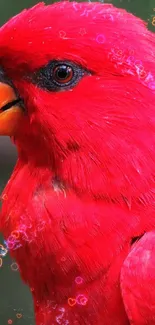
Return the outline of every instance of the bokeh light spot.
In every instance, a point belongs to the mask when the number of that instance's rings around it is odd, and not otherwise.
[[[15,262],[14,261],[11,265],[12,272],[13,271],[18,271],[19,267],[17,263]]]
[[[76,304],[76,299],[72,298],[68,298],[68,305],[72,307]]]
[[[3,261],[1,257],[0,259],[0,269],[2,267],[3,263]]]
[[[75,279],[76,284],[82,284],[83,282],[83,278],[79,276],[78,275]]]
[[[1,243],[0,246],[0,256],[4,257],[5,256],[7,255],[8,251]]]
[[[16,316],[18,319],[22,318],[22,314],[21,313],[17,313]]]
[[[105,43],[105,36],[103,34],[99,34],[96,38],[96,41],[101,44]]]
[[[60,33],[59,34],[60,38],[65,38],[66,34],[66,32],[62,30],[58,32]]]
[[[88,301],[88,298],[83,294],[79,294],[76,298],[76,300],[77,304],[84,305],[86,305]]]
[[[9,319],[8,322],[9,325],[13,324],[13,323],[12,319]]]

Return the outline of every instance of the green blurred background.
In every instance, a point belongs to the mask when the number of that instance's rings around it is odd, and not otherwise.
[[[13,271],[11,267],[12,263],[8,254],[3,259],[3,264],[0,270],[0,325],[11,324],[34,325],[33,308],[31,296],[27,287],[21,282],[20,277],[18,271]],[[149,28],[155,31],[155,27],[153,27],[151,23],[153,16],[155,16],[155,0],[110,0],[104,2],[112,3],[118,7],[124,8],[147,21]],[[10,143],[9,138],[0,138],[0,187],[2,191],[2,189],[8,180],[16,160],[16,154],[15,149]],[[40,1],[32,0],[0,0],[0,26],[8,19],[12,16],[21,11],[22,9],[30,7],[38,3]],[[0,244],[3,244],[3,239],[4,238],[0,237]],[[44,1],[48,4],[53,1]]]

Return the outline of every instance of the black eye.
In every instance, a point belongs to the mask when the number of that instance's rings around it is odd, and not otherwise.
[[[50,62],[45,66],[39,69],[34,75],[32,79],[32,82],[36,83],[38,87],[51,91],[60,91],[70,89],[74,87],[80,80],[84,75],[87,75],[91,73],[86,70],[86,69],[72,62],[68,61],[57,61],[55,60]]]

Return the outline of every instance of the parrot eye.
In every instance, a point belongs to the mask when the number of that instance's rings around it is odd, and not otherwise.
[[[46,66],[45,66],[39,69],[35,74],[33,78],[33,82],[37,84],[38,87],[45,89],[49,91],[60,91],[70,89],[74,87],[80,80],[83,76],[87,74],[87,75],[91,73],[84,68],[72,62],[68,61],[55,61],[57,60],[49,62]]]
[[[56,66],[53,70],[53,81],[59,85],[61,86],[69,83],[72,81],[74,75],[74,71],[72,67],[68,65],[62,64],[64,65],[60,64]]]

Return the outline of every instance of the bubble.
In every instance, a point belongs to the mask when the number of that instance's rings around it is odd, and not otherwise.
[[[65,318],[64,320],[65,308],[61,307],[58,309],[60,312],[58,315],[57,317],[56,315],[56,322],[59,324],[64,324]]]
[[[47,27],[43,29],[46,30],[52,29],[52,27],[50,26]]]
[[[17,313],[16,316],[18,319],[22,318],[22,314],[21,313]]]
[[[15,238],[16,239],[20,238],[19,237],[19,233],[20,234],[18,230],[13,231],[11,232],[11,236]]]
[[[9,319],[8,322],[9,325],[13,324],[13,323],[12,319]]]
[[[101,44],[105,43],[105,36],[103,34],[99,34],[96,38],[96,41]]]
[[[135,60],[134,56],[129,56],[126,61],[128,64],[133,64]]]
[[[114,16],[111,14],[107,12],[105,15],[102,16],[107,20],[114,21]]]
[[[56,322],[59,324],[63,323],[62,322],[62,317],[60,316],[56,316]]]
[[[136,60],[134,63],[136,67],[140,67],[139,68],[143,67],[143,64],[141,60]]]
[[[77,4],[76,2],[73,2],[73,7],[75,11],[78,11]]]
[[[17,263],[15,262],[14,261],[11,265],[12,272],[13,271],[18,271],[19,267]]]
[[[65,308],[63,307],[59,307],[61,308],[57,309],[63,313],[65,312]]]
[[[152,25],[155,26],[155,15],[152,19]]]
[[[1,198],[3,199],[1,200],[7,200],[8,198],[7,194],[3,194]]]
[[[1,257],[0,259],[0,269],[2,267],[3,263],[3,261]]]
[[[79,294],[76,298],[76,300],[77,304],[84,305],[86,305],[88,301],[88,298],[83,294]]]
[[[4,257],[5,256],[6,256],[8,252],[7,248],[6,248],[2,245],[0,243],[0,256]]]
[[[146,71],[144,70],[140,70],[139,73],[139,78],[141,79],[145,79],[147,75]]]
[[[56,310],[54,309],[56,309],[58,305],[56,303],[52,303],[52,309]]]
[[[76,284],[82,284],[83,282],[83,278],[79,276],[78,275],[75,279]]]
[[[74,307],[72,306],[76,305],[76,299],[70,297],[69,299],[68,297],[68,304],[70,307]]]
[[[58,32],[60,33],[59,34],[60,38],[65,38],[66,36],[66,32],[62,30]]]
[[[80,28],[79,34],[82,36],[83,36],[87,33],[86,32],[85,28]]]
[[[117,50],[116,53],[117,56],[122,57],[123,53],[123,51],[121,50]]]
[[[33,292],[34,292],[34,288],[30,288],[30,291]]]
[[[85,8],[81,15],[80,16],[80,17],[84,17],[84,16],[88,17],[90,11],[91,12],[93,10],[88,10]],[[88,2],[92,2],[90,1],[88,0]]]
[[[134,49],[130,49],[129,54],[131,56],[133,56],[134,52]]]
[[[149,88],[153,90],[155,90],[155,82],[150,82],[148,85]]]
[[[14,250],[20,247],[21,245],[19,241],[20,240],[18,240],[13,236],[11,234],[5,242],[5,244],[8,250]]]

